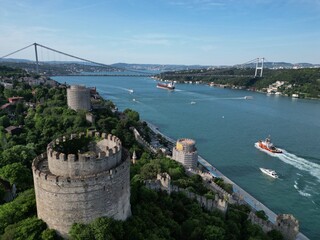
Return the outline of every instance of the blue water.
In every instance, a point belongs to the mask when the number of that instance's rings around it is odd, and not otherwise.
[[[288,97],[274,96],[268,96],[264,94],[240,90],[223,89],[200,85],[178,84],[174,92],[156,88],[156,82],[150,78],[136,77],[54,77],[54,79],[62,83],[75,84],[83,84],[87,86],[95,86],[101,95],[106,99],[112,100],[121,111],[129,107],[139,112],[141,118],[150,122],[159,127],[160,131],[174,139],[185,137],[196,139],[199,154],[232,180],[276,213],[291,213],[300,221],[300,231],[311,239],[320,239],[320,145],[320,101],[312,100],[292,99]],[[255,148],[253,143],[270,135],[275,145],[285,151],[283,155],[272,156]],[[259,167],[275,169],[281,179],[272,179],[260,172]],[[243,99],[248,95],[253,96],[252,100]],[[131,88],[134,92],[130,93]]]

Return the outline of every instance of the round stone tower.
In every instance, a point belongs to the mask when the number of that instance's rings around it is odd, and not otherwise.
[[[177,141],[176,145],[173,149],[173,153],[172,158],[177,161],[179,162],[187,168],[195,168],[197,165],[198,157],[197,150],[195,146],[195,141],[191,139],[186,138],[182,138]]]
[[[87,110],[87,111],[91,109],[90,98],[90,89],[85,87],[86,86],[75,85],[71,85],[70,88],[67,88],[67,103],[70,108],[77,111],[78,110]]]
[[[97,218],[105,216],[120,220],[124,220],[131,215],[130,196],[130,156],[126,150],[122,148],[120,140],[114,136],[91,131],[86,136],[84,133],[74,134],[57,139],[48,144],[47,148],[47,152],[35,158],[32,164],[34,182],[38,217],[47,223],[48,227],[56,230],[62,237],[67,237],[70,228],[73,223],[88,223]]]

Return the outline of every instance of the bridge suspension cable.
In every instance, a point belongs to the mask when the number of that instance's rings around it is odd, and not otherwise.
[[[56,53],[61,54],[57,56],[59,56],[63,55],[68,57],[99,66],[115,69],[122,71],[127,71],[135,73],[139,73],[141,75],[149,76],[150,74],[151,73],[146,73],[145,71],[133,70],[114,66],[94,61],[84,58],[78,57],[74,55],[63,52],[41,44],[35,43],[34,43],[25,47],[10,53],[6,55],[1,57],[0,59],[2,59],[24,50],[32,46],[34,46],[35,57],[36,65],[36,71],[38,74],[39,70],[38,48],[39,47],[41,47],[40,55],[44,55],[42,53],[42,49],[46,49],[54,53]],[[260,77],[262,77],[263,71],[263,65],[265,58],[256,58],[242,64],[238,64],[233,66],[234,67],[242,66],[242,67],[249,64],[255,64],[255,73],[254,77],[258,77],[258,70],[260,70]],[[74,63],[78,64],[77,62]]]
[[[37,47],[38,46],[46,49],[63,55],[80,60],[86,62],[100,66],[116,69],[123,71],[128,71],[136,73],[145,74],[143,75],[148,75],[148,73],[140,71],[133,70],[117,67],[101,63],[97,62],[87,59],[75,56],[52,48],[36,43],[34,43],[35,47]]]
[[[1,57],[0,59],[5,58],[19,52],[24,50],[32,46],[34,46],[35,55],[36,65],[36,72],[38,73],[39,68],[38,51],[38,47],[41,47],[42,49],[46,49],[55,53],[56,53],[69,57],[89,63],[99,66],[115,69],[117,69],[121,71],[127,71],[141,74],[146,75],[151,75],[145,72],[123,68],[101,63],[87,59],[75,56],[75,55],[70,54],[51,48],[41,44],[35,43],[34,43],[25,47],[10,53]]]
[[[46,46],[36,43],[33,44],[36,46],[38,46],[54,52],[70,57],[83,61],[98,65],[108,67],[117,68],[106,64],[100,63],[93,61],[83,58],[78,57],[70,54],[66,53],[63,52]]]
[[[0,57],[0,59],[5,58],[19,52],[28,48],[36,44],[34,43],[32,44],[31,44],[25,47],[10,53],[4,56]]]
[[[260,69],[260,73],[259,76],[262,77],[263,71],[263,69],[265,58],[261,57],[263,58],[256,58],[247,62],[246,62],[242,64],[234,65],[237,66],[244,66],[250,64],[255,64],[255,73],[254,77],[257,77],[258,76],[258,72]]]

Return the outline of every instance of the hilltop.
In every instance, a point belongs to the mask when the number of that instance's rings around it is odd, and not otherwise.
[[[82,72],[104,72],[133,70],[136,71],[150,71],[154,72],[175,71],[185,71],[205,69],[209,70],[216,69],[225,69],[241,67],[242,68],[255,68],[255,64],[243,64],[245,65],[238,64],[233,66],[223,65],[201,65],[193,64],[195,65],[172,64],[149,64],[127,63],[116,63],[104,66],[100,66],[90,63],[86,62],[74,61],[39,61],[39,72],[46,75],[51,76],[57,75],[78,74]],[[0,59],[0,65],[16,68],[21,68],[29,72],[35,72],[35,61],[24,59],[19,59],[10,58],[6,59]],[[287,69],[310,68],[319,68],[320,64],[304,63],[273,62],[264,62],[264,68],[269,69]]]
[[[264,69],[263,73],[263,77],[254,77],[255,68],[216,68],[212,69],[206,69],[183,71],[164,72],[156,76],[161,79],[176,81],[180,83],[195,83],[193,82],[208,84],[212,86],[217,86],[234,88],[239,89],[246,89],[255,91],[259,91],[271,93],[276,93],[280,95],[291,96],[305,98],[320,98],[320,68],[281,69]]]

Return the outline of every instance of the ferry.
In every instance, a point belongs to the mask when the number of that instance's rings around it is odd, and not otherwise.
[[[263,168],[259,168],[261,171],[262,172],[267,175],[273,178],[279,178],[277,174],[274,170]]]
[[[274,153],[282,153],[282,151],[274,146],[270,139],[270,138],[271,137],[267,138],[263,141],[264,140],[259,140],[258,143],[258,147],[260,147],[260,148],[268,151]]]
[[[157,83],[157,88],[165,89],[170,90],[174,90],[175,88],[174,84],[172,83],[174,82],[169,82],[171,83]]]

